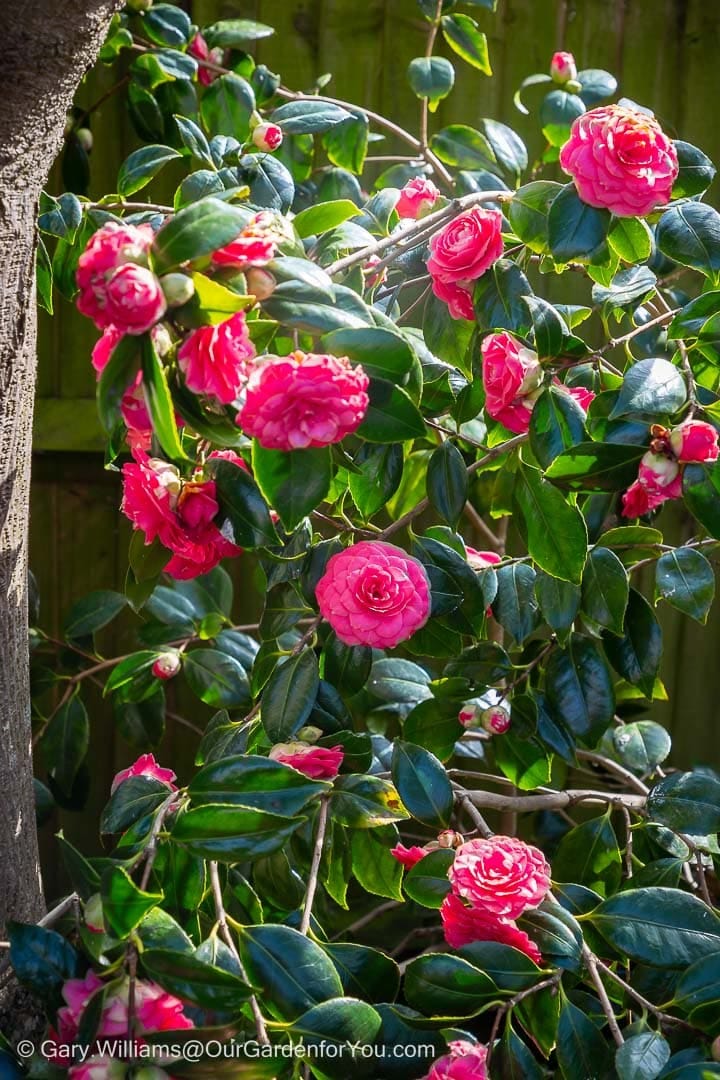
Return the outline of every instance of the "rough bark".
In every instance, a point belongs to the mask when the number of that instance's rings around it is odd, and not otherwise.
[[[37,202],[51,166],[61,146],[67,111],[81,78],[96,57],[113,14],[121,5],[121,0],[0,0],[0,39],[3,43],[0,124],[0,786],[3,803],[0,818],[0,929],[9,918],[30,921],[42,914],[43,902],[35,824],[32,776],[27,620],[27,545],[32,424],[36,366],[35,261]]]

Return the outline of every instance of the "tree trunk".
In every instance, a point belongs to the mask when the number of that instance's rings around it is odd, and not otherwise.
[[[31,922],[43,913],[43,901],[34,813],[28,663],[27,543],[33,408],[36,372],[35,255],[37,203],[51,166],[61,147],[67,111],[82,76],[97,56],[113,13],[121,7],[121,0],[0,0],[0,40],[3,44],[0,125],[0,769],[3,808],[0,817],[0,934],[8,918]]]

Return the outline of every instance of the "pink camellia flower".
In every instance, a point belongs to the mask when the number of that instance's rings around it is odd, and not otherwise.
[[[122,339],[124,335],[123,331],[114,326],[110,325],[105,327],[101,336],[96,343],[92,351],[91,360],[98,379],[110,359],[113,351]]]
[[[497,420],[514,433],[520,434],[528,431],[532,410],[544,375],[536,353],[505,331],[486,335],[481,344],[482,362],[482,374],[486,397],[485,408],[488,415]]]
[[[192,331],[178,351],[178,364],[185,377],[186,386],[194,392],[212,397],[224,404],[229,404],[236,400],[248,380],[255,349],[250,339],[244,314],[240,311],[220,324],[200,327]]]
[[[428,854],[428,849],[418,846],[407,847],[399,842],[390,852],[402,865],[406,869],[410,869]]]
[[[565,382],[559,382],[558,386],[575,400],[580,406],[585,414],[591,405],[595,400],[595,391],[586,389],[588,387],[567,387]]]
[[[682,481],[679,464],[671,458],[649,451],[643,456],[639,467],[638,478],[623,495],[623,506],[622,515],[629,518],[641,516],[656,508],[666,501],[682,497]]]
[[[552,56],[550,67],[550,75],[555,82],[561,85],[577,79],[577,68],[575,59],[572,53],[564,51],[558,51]]]
[[[59,1046],[76,1042],[83,1014],[90,1000],[105,984],[91,969],[83,979],[72,979],[65,982],[62,989],[62,995],[66,1003],[57,1013],[57,1030],[51,1027],[48,1032],[51,1048],[47,1056],[50,1061],[57,1064],[67,1063],[68,1057],[59,1053]],[[184,1013],[183,1003],[154,983],[138,979],[135,984],[135,1011],[136,1033],[140,1036],[150,1032],[193,1028],[194,1024]],[[105,999],[96,1035],[98,1039],[126,1038],[129,1022],[129,980],[124,980],[123,984]],[[96,1073],[76,1074],[84,1080],[111,1077],[116,1074],[101,1071]]]
[[[439,190],[431,180],[424,176],[416,176],[407,182],[401,190],[399,199],[395,207],[398,216],[402,219],[417,219],[423,217],[432,209],[440,194]]]
[[[164,315],[167,307],[166,300],[158,279],[148,268],[134,263],[126,263],[115,270],[106,283],[104,303],[101,315],[102,323],[96,317],[96,324],[105,326],[112,325],[122,332],[136,335],[141,334],[152,328]]]
[[[511,725],[511,719],[509,711],[501,705],[494,705],[483,710],[479,719],[481,727],[490,734],[503,734],[507,732]]]
[[[125,392],[121,400],[120,411],[127,428],[127,435],[126,440],[131,449],[149,450],[152,442],[153,429],[152,422],[147,407],[143,386],[142,373],[138,372],[135,381]],[[184,423],[181,418],[176,417],[180,426]]]
[[[221,64],[223,57],[223,50],[219,48],[210,49],[201,33],[197,32],[191,40],[188,46],[188,53],[199,61],[208,61],[217,65]],[[200,63],[197,72],[198,81],[204,86],[208,86],[222,73],[214,71]]]
[[[488,1074],[486,1065],[487,1049],[484,1045],[464,1040],[453,1040],[448,1045],[450,1053],[441,1057],[434,1062],[429,1072],[423,1080],[488,1080]]]
[[[364,418],[369,402],[367,391],[369,379],[360,365],[353,366],[348,358],[296,351],[285,357],[271,357],[254,368],[247,385],[244,405],[236,420],[247,435],[257,438],[261,446],[267,449],[291,450],[325,446],[339,442],[358,428]]]
[[[268,754],[269,758],[294,768],[298,771],[313,779],[334,779],[337,775],[343,760],[344,752],[343,747],[339,745],[329,748],[312,745],[299,741],[274,745]]]
[[[696,462],[709,462],[717,460],[719,453],[717,429],[707,422],[691,419],[676,427],[671,431],[669,439],[671,447],[679,462],[683,463]]]
[[[492,916],[514,919],[530,908],[538,907],[550,888],[550,870],[544,855],[539,849],[513,837],[493,836],[469,840],[457,850],[455,860],[447,872],[454,892],[477,908],[481,908]]]
[[[618,216],[642,216],[667,203],[679,170],[676,148],[673,143],[663,132],[655,118],[636,109],[616,104],[595,108],[579,117],[573,123],[569,139],[561,149],[559,158],[562,169],[572,177],[580,199],[591,206],[606,208]]]
[[[458,319],[462,318],[471,321],[475,318],[471,290],[453,281],[448,281],[438,277],[432,277],[431,282],[433,294],[447,304],[449,312],[452,318]]]
[[[94,321],[98,328],[103,329],[113,323],[107,312],[107,289],[109,280],[120,267],[129,264],[147,265],[147,253],[152,243],[154,234],[151,227],[147,225],[138,226],[109,222],[96,231],[88,242],[78,261],[76,280],[80,292],[77,302],[78,309]],[[119,322],[119,326],[123,328],[125,323]]]
[[[177,650],[173,650],[162,653],[154,662],[151,669],[154,676],[164,681],[175,677],[181,669],[182,664],[181,655]]]
[[[135,776],[143,776],[155,779],[165,784],[172,790],[178,790],[175,784],[176,774],[170,769],[164,768],[157,763],[152,752],[140,756],[130,767],[117,773],[112,781],[111,794],[126,780]]]
[[[440,909],[440,913],[446,942],[453,948],[460,948],[475,941],[493,941],[510,946],[524,953],[537,964],[542,964],[542,958],[539,948],[513,920],[494,916],[485,909],[467,906],[459,896],[452,892],[445,897]]]
[[[430,239],[429,245],[431,254],[427,262],[427,268],[432,277],[465,285],[479,278],[503,253],[502,226],[502,215],[498,210],[474,207],[459,215]]]
[[[272,215],[266,211],[261,211],[243,228],[236,238],[227,245],[217,250],[212,257],[214,264],[222,266],[228,266],[241,271],[251,266],[263,266],[273,258],[276,252],[277,242],[272,230],[274,219]]]
[[[480,551],[465,544],[467,562],[474,571],[482,571],[498,564],[502,561],[501,557],[497,552],[491,551]]]
[[[252,139],[253,143],[259,150],[267,152],[272,152],[278,149],[282,143],[283,139],[283,134],[282,130],[278,125],[267,122],[264,122],[257,125],[252,132]]]
[[[430,583],[423,564],[399,548],[381,541],[361,541],[332,556],[316,588],[316,596],[321,614],[329,623],[340,640],[346,645],[366,645],[382,649],[391,648],[410,637],[428,621],[431,606]]]
[[[84,1063],[72,1066],[67,1073],[69,1080],[122,1080],[127,1074],[127,1063],[105,1056],[96,1056],[86,1060]]]

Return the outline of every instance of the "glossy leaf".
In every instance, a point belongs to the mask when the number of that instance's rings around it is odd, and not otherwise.
[[[394,743],[391,769],[393,781],[404,806],[415,819],[434,828],[443,829],[449,825],[454,803],[452,787],[441,763],[432,753],[420,746],[398,740]]]
[[[709,953],[720,951],[720,920],[700,899],[677,890],[659,887],[648,887],[621,893],[604,901],[589,917],[592,924],[614,948],[634,961],[656,967],[684,968]]]

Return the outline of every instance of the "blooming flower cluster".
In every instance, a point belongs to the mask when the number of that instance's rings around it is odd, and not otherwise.
[[[242,550],[224,537],[213,521],[219,510],[215,482],[200,475],[184,481],[175,466],[148,456],[143,450],[134,450],[133,461],[123,465],[123,497],[121,508],[136,529],[143,530],[146,545],[156,539],[173,554],[164,571],[177,579],[191,578],[210,571],[223,558],[240,554]],[[215,451],[209,457],[228,459],[239,467],[245,468],[245,462],[231,451]]]
[[[541,963],[541,955],[537,946],[514,921],[526,911],[536,907],[542,902],[550,887],[550,870],[542,851],[513,837],[494,836],[468,841],[459,848],[448,873],[452,888],[440,909],[446,941],[453,949],[477,940],[494,941],[509,945],[523,952],[537,963]]]
[[[251,362],[255,355],[255,349],[250,340],[244,314],[239,312],[219,324],[199,327],[190,333],[178,351],[178,364],[185,378],[186,387],[196,393],[202,394],[222,404],[230,404],[237,399],[248,380],[251,369]]]
[[[483,384],[485,389],[485,412],[515,434],[523,434],[528,431],[533,408],[540,394],[543,377],[543,369],[536,352],[507,332],[487,334],[481,343]],[[556,379],[554,384],[572,397],[585,412],[595,395],[584,387],[567,386]]]
[[[430,256],[427,262],[427,268],[431,276],[433,293],[447,304],[452,317],[473,320],[472,286],[474,281],[487,271],[503,254],[502,225],[502,215],[498,210],[475,207],[460,214],[430,239]]]
[[[50,1052],[46,1055],[50,1061],[62,1065],[69,1059],[62,1049],[77,1041],[83,1015],[94,995],[102,991],[105,983],[90,969],[83,979],[68,979],[61,988],[65,1005],[58,1009],[56,1027],[49,1030]],[[136,979],[134,991],[134,1011],[135,1033],[138,1040],[146,1033],[194,1028],[192,1020],[184,1014],[183,1002],[152,982]],[[129,1028],[129,980],[126,979],[105,998],[97,1029],[97,1039],[125,1039]],[[113,1076],[113,1072],[100,1071],[104,1062],[97,1059],[90,1059],[81,1066],[72,1067],[67,1075],[74,1080],[86,1080]],[[95,1064],[95,1071],[87,1071],[89,1066]]]
[[[274,215],[268,211],[259,211],[230,243],[214,252],[212,259],[215,266],[227,266],[239,272],[251,267],[261,267],[274,258],[277,246],[277,237],[274,230],[275,222]]]
[[[642,216],[669,202],[673,185],[679,170],[677,152],[673,143],[664,133],[654,116],[635,108],[614,104],[594,109],[578,117],[572,125],[570,137],[560,151],[560,165],[573,179],[580,199],[591,206],[608,209],[617,216]]]
[[[483,728],[490,735],[507,733],[511,725],[510,713],[505,707],[499,704],[484,707],[481,703],[467,702],[460,710],[458,714],[458,721],[467,729]]]
[[[650,449],[641,459],[637,479],[623,495],[623,516],[630,518],[642,516],[655,509],[668,500],[677,499],[682,496],[682,468],[684,464],[716,461],[720,452],[718,444],[718,431],[709,423],[691,419],[671,430],[655,424],[651,429],[652,439]]]
[[[331,445],[338,442],[358,428],[368,408],[368,377],[360,365],[353,366],[347,357],[297,352],[285,357],[269,357],[255,365],[245,388],[244,404],[236,420],[245,433],[257,438],[262,447],[286,451]]]
[[[316,597],[321,615],[327,620],[341,642],[350,645],[364,645],[384,649],[391,648],[410,637],[427,622],[430,612],[430,583],[422,563],[395,546],[381,541],[361,541],[332,556],[316,588]]]
[[[137,226],[108,222],[93,234],[79,259],[76,277],[80,292],[77,302],[78,309],[94,321],[99,330],[114,326],[119,333],[141,334],[147,331],[163,317],[167,305],[160,281],[148,267],[148,253],[153,240],[153,229],[147,225]]]

